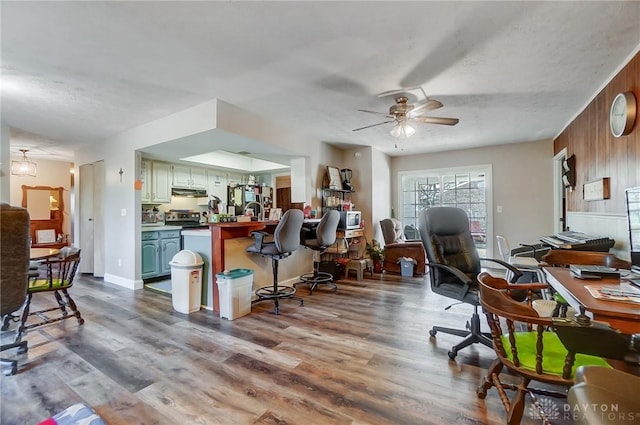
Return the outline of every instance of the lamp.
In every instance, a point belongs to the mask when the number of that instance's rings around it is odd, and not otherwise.
[[[390,134],[394,137],[401,139],[405,139],[413,135],[417,131],[413,127],[405,122],[400,122],[391,129]]]
[[[29,159],[26,155],[27,149],[20,149],[20,152],[22,152],[23,156],[20,160],[11,162],[11,175],[27,176],[31,176],[36,177],[37,166],[34,162]]]

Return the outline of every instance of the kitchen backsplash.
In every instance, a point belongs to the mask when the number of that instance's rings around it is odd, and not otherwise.
[[[177,197],[171,197],[172,202],[168,204],[150,205],[142,204],[142,212],[151,211],[155,206],[160,212],[165,213],[172,209],[177,210],[175,209],[191,210],[197,212],[207,212],[207,205],[197,205],[197,198]]]

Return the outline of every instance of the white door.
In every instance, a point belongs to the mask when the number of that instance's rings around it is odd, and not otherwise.
[[[86,164],[79,167],[80,176],[79,177],[79,188],[78,192],[79,198],[79,246],[81,250],[81,261],[79,267],[79,272],[93,274],[94,270],[94,265],[93,261],[94,255],[94,218],[93,213],[94,209],[93,198],[93,188],[94,164]]]
[[[103,212],[104,174],[104,161],[99,161],[94,163],[80,166],[80,174],[78,195],[79,199],[79,243],[81,250],[81,262],[79,268],[80,273],[90,273],[97,277],[104,277],[104,221]]]

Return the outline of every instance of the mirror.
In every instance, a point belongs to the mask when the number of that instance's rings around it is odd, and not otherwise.
[[[22,207],[27,208],[31,219],[30,232],[32,246],[43,245],[50,245],[62,241],[57,241],[57,235],[62,235],[64,206],[63,199],[63,187],[35,186],[30,186],[22,185]]]

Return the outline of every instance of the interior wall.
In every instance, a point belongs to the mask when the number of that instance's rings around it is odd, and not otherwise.
[[[6,203],[10,203],[10,127],[2,122],[0,125],[0,202]]]
[[[63,218],[63,234],[71,235],[71,224],[72,222],[70,213],[71,205],[70,193],[71,181],[70,171],[74,165],[70,163],[58,161],[52,161],[39,158],[38,159],[30,158],[37,164],[37,177],[9,175],[10,181],[10,195],[9,204],[16,206],[22,206],[22,185],[35,186],[63,187],[63,201],[64,205]],[[17,156],[12,156],[10,160],[19,160],[21,155]]]
[[[351,184],[354,191],[350,197],[354,210],[362,212],[362,219],[365,224],[365,231],[367,235],[370,231],[371,215],[371,206],[372,202],[371,195],[372,189],[371,174],[370,147],[358,147],[360,148],[348,149],[341,151],[341,163],[346,164],[339,169],[348,168],[352,170]]]
[[[371,149],[371,166],[372,172],[370,181],[372,182],[371,195],[372,202],[371,209],[371,220],[366,223],[371,223],[370,230],[371,233],[367,232],[368,241],[374,239],[380,242],[384,240],[379,223],[382,219],[392,217],[392,194],[393,192],[391,182],[391,158],[387,155],[375,149]]]
[[[567,148],[567,156],[576,155],[576,187],[567,197],[567,211],[618,214],[626,214],[624,199],[624,190],[629,187],[640,186],[640,114],[636,113],[636,124],[629,135],[616,138],[611,134],[609,126],[609,113],[612,101],[618,93],[633,91],[640,107],[640,53],[637,53],[623,68],[566,128],[554,141],[554,153],[560,152],[563,148]],[[611,196],[609,200],[585,201],[583,197],[583,184],[603,177],[609,177]]]
[[[404,171],[438,169],[488,164],[492,164],[493,180],[493,235],[504,235],[514,247],[521,243],[537,243],[540,237],[553,234],[553,140],[545,140],[454,151],[442,152],[391,158],[391,179],[392,205],[399,211],[398,180],[398,173]],[[493,252],[498,252],[497,245],[494,239],[493,244]],[[497,212],[497,206],[502,206],[502,213]]]

